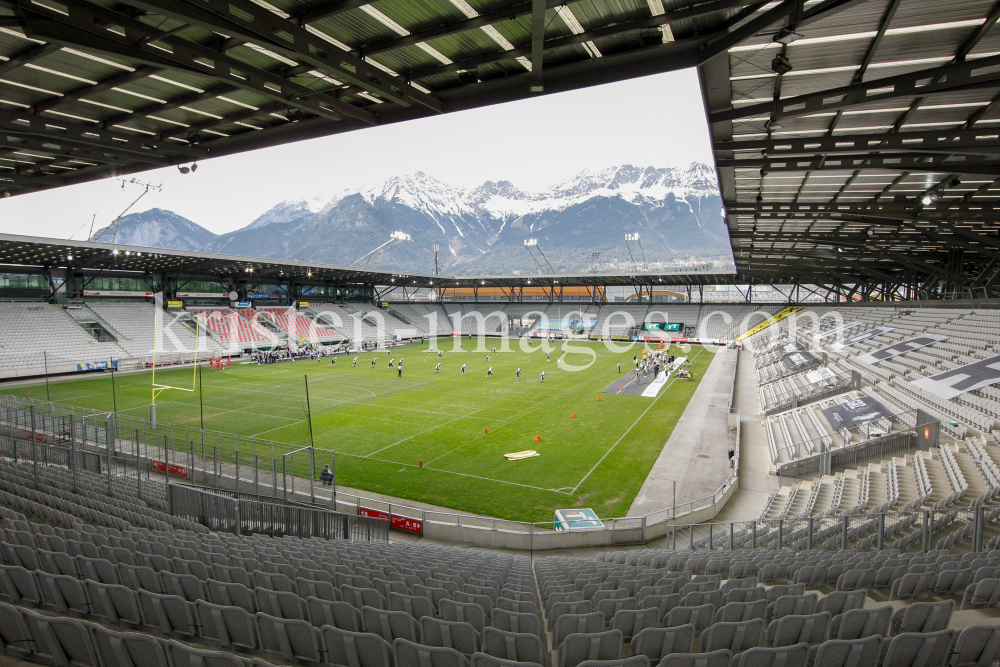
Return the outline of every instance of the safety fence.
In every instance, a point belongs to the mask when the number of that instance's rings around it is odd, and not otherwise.
[[[669,506],[645,516],[602,519],[590,530],[559,531],[552,523],[529,523],[426,509],[352,494],[333,485],[315,484],[321,468],[328,464],[335,475],[336,459],[332,452],[202,430],[2,395],[0,399],[0,456],[47,465],[66,466],[73,475],[78,468],[107,475],[109,490],[134,482],[138,498],[165,499],[175,513],[218,530],[306,536],[346,536],[352,539],[383,539],[389,526],[440,539],[482,545],[536,550],[582,546],[638,545],[665,538],[667,544],[695,548],[766,548],[779,545],[797,548],[931,548],[948,541],[982,543],[996,538],[997,509],[930,510],[891,514],[819,517],[724,524],[700,523],[712,520],[738,486],[740,418],[736,410],[729,415],[729,436],[735,447],[732,472],[713,494]],[[925,425],[826,454],[836,466],[936,444],[919,440]],[[690,525],[676,525],[685,518]]]
[[[201,524],[213,530],[227,532],[239,535],[262,534],[273,536],[318,537],[326,539],[342,539],[358,541],[388,541],[389,522],[384,519],[346,514],[315,506],[276,498],[175,484],[169,484],[167,497],[169,513]]]
[[[852,549],[863,551],[890,549],[909,552],[956,548],[962,551],[978,552],[1000,546],[1000,505],[979,505],[958,508],[920,509],[904,512],[864,513],[818,517],[799,517],[783,519],[671,526],[666,537],[666,547],[673,549],[694,549],[712,551],[768,550],[778,549],[838,551]]]
[[[914,451],[919,448],[926,449],[931,446],[937,446],[937,422],[918,419],[919,423],[912,427],[864,440],[860,442],[832,448],[818,447],[817,453],[778,465],[775,472],[779,477],[805,479],[859,467],[865,463],[882,460]]]

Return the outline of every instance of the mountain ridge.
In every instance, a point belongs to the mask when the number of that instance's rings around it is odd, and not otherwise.
[[[475,187],[455,187],[423,172],[391,177],[375,184],[279,202],[239,230],[217,235],[170,211],[158,209],[122,217],[116,234],[119,243],[350,265],[390,239],[391,232],[403,231],[412,237],[379,256],[379,267],[430,272],[434,266],[434,246],[440,247],[438,262],[444,270],[473,275],[487,273],[537,273],[537,264],[523,243],[533,237],[558,272],[617,272],[635,270],[663,271],[706,262],[721,271],[730,270],[733,262],[714,169],[703,163],[692,163],[684,168],[638,167],[626,164],[593,171],[586,170],[537,192],[523,189],[506,180],[488,180]],[[640,233],[645,264],[632,259],[624,240],[625,233]]]

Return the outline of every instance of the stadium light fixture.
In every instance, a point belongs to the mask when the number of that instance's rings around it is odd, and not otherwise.
[[[525,239],[524,241],[524,245],[527,246],[537,246],[537,239]]]
[[[73,260],[73,256],[70,254],[66,256],[67,261],[71,261]]]
[[[119,253],[118,249],[116,248],[112,250],[112,254],[117,256]]]
[[[411,240],[411,236],[409,234],[399,231],[395,231],[391,233],[391,238],[397,240],[403,241],[407,241]]]
[[[931,205],[934,201],[935,197],[933,193],[925,193],[921,198],[921,205],[927,206]]]
[[[626,234],[625,238],[627,242],[628,241],[638,241],[639,239],[639,235],[638,233],[634,233],[632,234]]]

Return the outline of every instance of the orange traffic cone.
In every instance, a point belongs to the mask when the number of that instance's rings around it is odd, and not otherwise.
[[[573,418],[577,417],[576,416],[576,414],[574,413],[570,416]]]
[[[601,398],[599,395],[597,398],[598,402],[599,400],[600,402]]]
[[[540,435],[536,435],[535,437],[535,441],[541,441]]]

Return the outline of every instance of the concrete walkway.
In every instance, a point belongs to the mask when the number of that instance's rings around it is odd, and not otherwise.
[[[731,473],[728,457],[729,443],[728,420],[737,364],[737,351],[723,348],[717,352],[628,511],[627,516],[642,516],[671,506],[673,501],[673,485],[676,480],[678,505],[714,494]]]
[[[769,474],[770,460],[761,425],[761,411],[758,387],[755,376],[752,352],[742,349],[736,377],[734,397],[734,407],[740,411],[741,427],[741,442],[739,487],[715,521],[721,522],[754,520],[759,517],[771,492],[779,485],[778,477]]]

